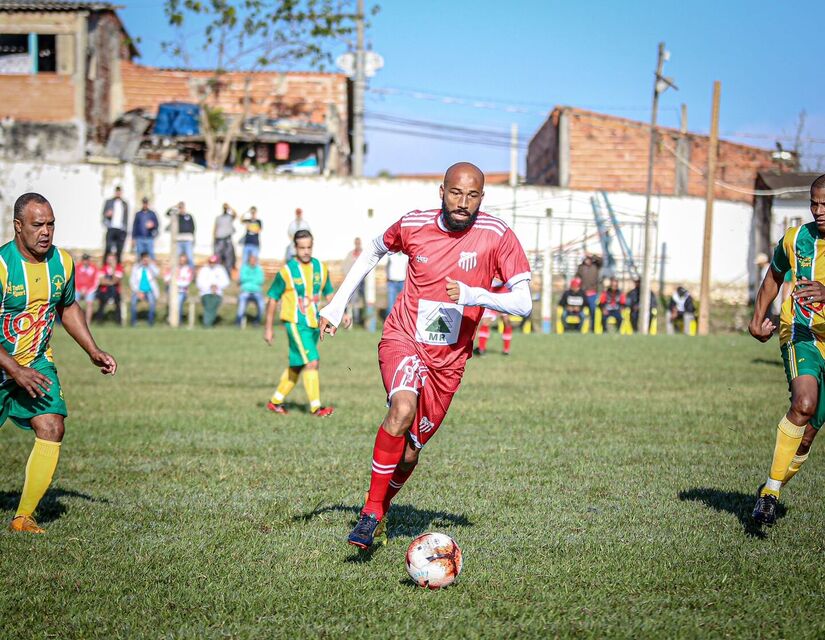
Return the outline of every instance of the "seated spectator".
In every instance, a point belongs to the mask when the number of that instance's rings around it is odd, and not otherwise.
[[[203,318],[203,325],[208,328],[215,324],[220,306],[222,302],[223,292],[230,283],[228,275],[224,267],[220,264],[218,256],[214,255],[209,257],[208,264],[200,268],[197,275],[196,284],[200,294],[204,311]]]
[[[106,255],[105,261],[100,273],[99,284],[96,295],[98,302],[98,309],[96,315],[98,322],[103,320],[105,307],[110,302],[114,303],[116,320],[119,325],[122,320],[120,304],[121,304],[120,285],[124,272],[122,265],[117,260],[115,253],[110,253]]]
[[[131,325],[135,326],[137,322],[137,307],[139,302],[146,301],[149,307],[148,320],[149,327],[154,324],[156,305],[159,294],[157,279],[159,274],[158,267],[151,261],[149,252],[143,252],[138,263],[133,266],[129,282],[132,293],[131,300]]]
[[[581,279],[578,277],[573,277],[570,281],[570,286],[562,295],[559,301],[559,314],[562,331],[586,332],[588,328],[585,323],[586,316],[585,309],[589,309],[585,292],[581,286]]]
[[[614,277],[609,279],[609,285],[599,298],[598,306],[602,315],[602,331],[607,333],[611,318],[614,319],[617,328],[621,328],[622,320],[622,310],[626,305],[626,300],[624,294],[620,291],[617,279]]]
[[[638,331],[638,320],[641,296],[641,280],[637,277],[634,281],[634,287],[627,295],[627,305],[630,311],[630,317],[632,328],[634,332]],[[650,309],[649,327],[653,327],[653,323],[657,310],[657,301],[654,293],[651,289],[650,294],[649,311]]]
[[[687,335],[692,335],[695,330],[693,326],[695,315],[695,305],[692,297],[685,287],[679,286],[672,295],[669,304],[669,310],[667,328],[667,334],[674,334],[676,326],[681,324],[681,331]]]
[[[99,266],[92,261],[89,253],[83,253],[80,261],[76,266],[75,284],[78,302],[82,302],[85,306],[84,309],[87,324],[91,324],[92,317],[94,312],[94,304],[98,287],[101,270]]]
[[[258,263],[257,255],[253,254],[249,254],[247,262],[241,266],[240,275],[240,289],[236,322],[240,325],[242,320],[246,313],[246,309],[250,300],[254,301],[256,306],[256,324],[260,324],[264,307],[264,297],[262,291],[265,279],[265,275],[262,268]]]
[[[194,278],[193,270],[189,264],[187,255],[181,253],[179,257],[179,264],[177,274],[177,279],[179,303],[179,312],[181,320],[183,319],[185,303],[188,297],[188,290]],[[164,277],[164,280],[168,285],[171,281],[172,275],[172,271],[170,268]]]

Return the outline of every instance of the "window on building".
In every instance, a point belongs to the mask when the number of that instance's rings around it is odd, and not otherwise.
[[[52,34],[0,34],[0,74],[8,75],[13,74],[54,73],[57,69],[56,36]]]

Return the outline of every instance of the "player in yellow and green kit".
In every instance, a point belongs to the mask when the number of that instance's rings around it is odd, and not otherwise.
[[[278,386],[267,407],[271,411],[282,414],[288,413],[283,403],[286,397],[296,384],[302,371],[304,388],[309,399],[311,413],[319,418],[333,414],[334,408],[321,406],[320,394],[318,342],[320,334],[318,327],[318,304],[322,296],[329,302],[334,292],[326,265],[312,257],[313,238],[309,230],[299,230],[294,237],[295,257],[289,260],[278,273],[269,289],[264,338],[270,346],[273,339],[273,325],[277,303],[281,303],[281,319],[285,327],[289,346],[289,362],[280,379]],[[345,317],[344,325],[349,326],[349,319]]]
[[[787,273],[791,274],[793,293],[784,301],[780,316],[780,338],[781,352],[791,395],[791,406],[778,425],[773,459],[767,481],[761,488],[752,516],[757,524],[774,525],[776,518],[776,510],[781,489],[799,470],[808,457],[811,445],[820,428],[825,422],[825,174],[813,181],[810,194],[810,208],[815,221],[787,230],[775,249],[770,268],[759,289],[749,330],[756,339],[766,343],[776,328],[768,316],[770,306],[781,288]]]
[[[35,442],[26,467],[24,484],[18,508],[9,528],[16,532],[44,533],[31,516],[51,483],[58,461],[67,410],[54,362],[50,342],[55,319],[58,314],[66,331],[87,353],[94,364],[105,374],[114,374],[117,367],[116,359],[98,348],[88,329],[84,313],[76,301],[74,265],[70,254],[52,245],[55,221],[51,205],[41,194],[27,193],[18,198],[14,205],[14,239],[0,248],[0,286],[3,290],[0,311],[0,427],[10,417],[19,427],[35,432]]]

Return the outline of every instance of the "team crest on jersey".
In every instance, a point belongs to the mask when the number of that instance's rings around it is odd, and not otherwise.
[[[477,263],[477,252],[461,252],[458,262],[458,266],[464,270],[468,271],[476,267]]]
[[[64,277],[58,274],[53,276],[51,281],[53,286],[55,289],[56,293],[61,293],[65,282]]]
[[[425,416],[420,420],[419,425],[419,433],[427,433],[435,428],[435,424],[426,416]]]

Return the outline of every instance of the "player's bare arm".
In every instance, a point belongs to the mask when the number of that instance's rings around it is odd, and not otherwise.
[[[274,337],[273,326],[278,302],[272,298],[268,298],[267,303],[264,332],[264,341],[271,346]]]
[[[758,291],[754,307],[754,313],[749,325],[749,331],[752,336],[761,342],[765,342],[769,340],[776,328],[773,322],[767,317],[768,309],[778,293],[782,284],[783,279],[783,275],[770,268]]]
[[[93,338],[86,322],[85,315],[79,304],[75,302],[68,306],[60,308],[58,310],[63,326],[76,343],[88,354],[93,364],[99,368],[102,374],[115,375],[117,368],[117,363],[114,357],[99,348]]]
[[[0,349],[0,366],[5,372],[10,377],[33,398],[44,397],[51,387],[51,381],[45,376],[34,369],[20,365],[4,350]]]

